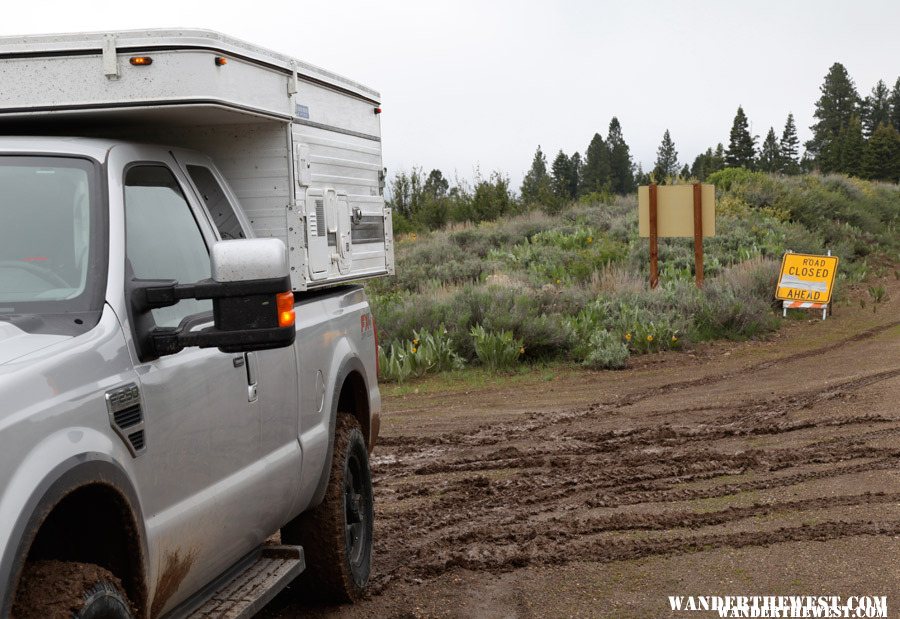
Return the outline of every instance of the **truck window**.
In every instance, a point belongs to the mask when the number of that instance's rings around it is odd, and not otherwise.
[[[216,227],[222,240],[245,239],[245,234],[231,204],[216,178],[208,168],[197,165],[186,165],[187,170],[194,184],[200,193]]]
[[[164,165],[138,165],[127,170],[125,181],[126,258],[134,277],[141,279],[173,279],[181,283],[193,283],[210,277],[210,264],[208,250],[186,199],[172,172]],[[156,324],[161,327],[176,327],[183,318],[198,313],[212,311],[212,301],[187,299],[170,307],[151,310]]]
[[[84,292],[89,275],[88,258],[90,239],[90,182],[91,165],[84,160],[44,157],[0,157],[0,303],[22,305],[17,311],[26,312],[26,304],[42,304],[44,308],[59,311],[73,311],[78,304],[71,302]]]

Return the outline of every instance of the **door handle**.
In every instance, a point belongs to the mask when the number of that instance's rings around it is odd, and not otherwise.
[[[248,352],[243,354],[246,363],[246,367],[248,402],[255,402],[258,398],[258,360],[255,352]]]

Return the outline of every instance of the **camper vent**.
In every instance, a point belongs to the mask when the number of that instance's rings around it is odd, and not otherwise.
[[[317,236],[322,237],[326,235],[326,225],[325,216],[324,199],[315,199],[316,210]]]

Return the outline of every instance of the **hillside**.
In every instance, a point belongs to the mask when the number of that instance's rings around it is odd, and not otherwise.
[[[660,240],[660,287],[648,290],[648,241],[638,238],[636,196],[573,203],[555,215],[538,209],[507,219],[473,225],[455,225],[436,232],[397,236],[397,276],[367,284],[380,332],[383,379],[401,380],[430,371],[457,369],[468,363],[481,363],[498,370],[523,361],[566,359],[597,368],[623,368],[630,355],[681,347],[694,342],[720,338],[739,339],[758,337],[779,327],[772,297],[780,258],[785,250],[820,253],[830,250],[842,259],[836,287],[837,303],[848,283],[862,282],[872,271],[894,270],[900,245],[896,228],[900,217],[900,186],[833,175],[780,176],[729,168],[709,177],[717,187],[717,236],[704,243],[706,284],[701,291],[693,287],[693,253],[691,240],[667,239]],[[881,300],[878,290],[872,290],[871,303]]]

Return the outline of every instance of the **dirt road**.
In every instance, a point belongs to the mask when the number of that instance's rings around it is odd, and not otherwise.
[[[887,595],[892,617],[900,612],[900,284],[890,276],[888,300],[875,313],[854,301],[825,322],[792,321],[769,341],[719,344],[638,359],[632,368],[619,372],[537,372],[528,379],[472,391],[428,392],[386,398],[383,436],[374,458],[377,510],[375,566],[371,599],[352,607],[307,608],[284,594],[266,610],[266,617],[670,617],[667,595],[782,594]]]

